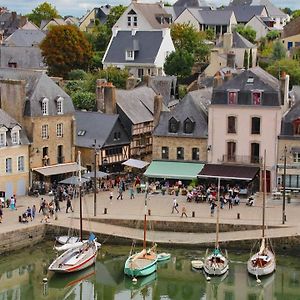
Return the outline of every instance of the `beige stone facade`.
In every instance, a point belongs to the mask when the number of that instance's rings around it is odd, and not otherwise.
[[[199,161],[203,162],[207,161],[207,139],[193,138],[175,137],[162,136],[164,137],[153,136],[153,150],[152,157],[153,155],[153,160],[158,159],[163,159],[162,154],[162,147],[169,147],[169,160],[177,160],[177,148],[180,147],[184,148],[184,161],[192,161],[192,148],[199,148]]]

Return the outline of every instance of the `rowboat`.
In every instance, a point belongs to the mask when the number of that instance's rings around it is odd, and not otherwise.
[[[171,258],[171,254],[170,253],[166,253],[162,252],[164,253],[159,253],[157,256],[157,261],[160,262],[168,260]]]

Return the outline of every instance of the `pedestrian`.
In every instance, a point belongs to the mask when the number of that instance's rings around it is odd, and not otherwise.
[[[66,213],[68,213],[68,211],[70,208],[73,213],[73,210],[72,205],[70,197],[68,197],[67,202]]]
[[[119,186],[119,194],[117,198],[118,201],[119,199],[120,197],[122,201],[123,199],[123,188],[121,184]]]
[[[8,197],[6,200],[6,208],[9,208],[10,206],[10,199]]]
[[[182,208],[182,210],[181,219],[184,215],[187,219],[186,208],[184,204],[183,203]]]
[[[38,212],[41,213],[39,212],[43,212],[43,209],[45,205],[45,200],[42,198],[41,197],[40,203],[40,207]]]
[[[211,210],[211,215],[213,218],[214,214],[215,207],[218,205],[214,202],[216,201],[212,201],[210,206]]]
[[[11,196],[10,201],[10,208],[11,210],[15,210],[15,201],[13,196]]]
[[[36,207],[34,204],[32,207],[32,217],[34,220],[36,212]]]
[[[31,222],[33,220],[32,216],[32,212],[30,207],[28,205],[27,211],[26,209],[27,218],[30,218]]]
[[[43,218],[42,218],[41,222],[42,224],[44,220],[45,223],[48,223],[49,215],[48,205],[45,199],[43,202],[42,214],[43,212]]]
[[[14,200],[15,210],[17,210],[17,201],[15,193],[13,196]]]
[[[178,204],[176,198],[174,198],[173,201],[172,212],[171,212],[173,215],[174,211],[174,210],[178,211],[176,212],[179,213],[178,208],[177,210]]]
[[[234,208],[233,207],[233,201],[232,196],[229,196],[228,202],[229,208],[230,209]]]
[[[2,223],[3,213],[2,207],[0,207],[0,223]]]
[[[113,192],[111,190],[109,198],[110,200],[110,202],[112,202],[113,196]]]
[[[59,198],[57,197],[56,196],[54,201],[55,207],[55,212],[61,211],[60,210]]]
[[[135,198],[134,193],[133,185],[132,187],[131,185],[129,191],[130,195],[130,199],[134,199]]]
[[[220,196],[220,208],[223,209],[224,207],[225,202],[224,201],[224,197],[222,196]]]

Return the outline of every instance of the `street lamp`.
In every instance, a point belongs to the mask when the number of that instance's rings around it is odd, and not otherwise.
[[[94,143],[92,146],[94,147],[94,218],[96,215],[96,200],[97,194],[96,196],[97,192],[97,153],[96,140],[95,138]]]
[[[283,198],[282,215],[282,224],[285,224],[286,218],[285,205],[286,189],[286,160],[287,148],[285,144],[284,151],[284,165],[283,182]]]

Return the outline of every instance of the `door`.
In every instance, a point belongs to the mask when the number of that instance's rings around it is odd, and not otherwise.
[[[259,163],[260,147],[259,143],[251,143],[251,163],[255,164]]]
[[[23,196],[26,195],[25,181],[24,179],[20,179],[19,181],[18,179],[17,186],[17,190],[16,194],[19,196]]]
[[[13,196],[13,183],[11,182],[7,182],[6,185],[6,192],[5,190],[6,194],[6,198],[11,198],[9,197]]]
[[[236,159],[236,143],[234,142],[227,142],[227,158],[228,162],[234,162]]]

